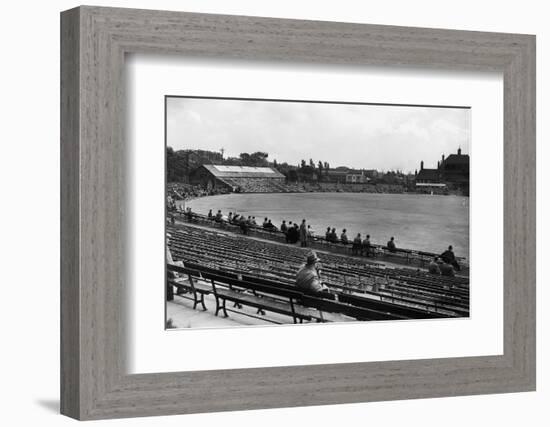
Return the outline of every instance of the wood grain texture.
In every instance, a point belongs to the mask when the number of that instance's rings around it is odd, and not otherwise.
[[[93,419],[267,408],[534,390],[535,382],[535,36],[293,20],[124,9],[83,7],[62,13],[62,394],[62,413],[80,419]],[[367,64],[464,70],[487,70],[504,72],[504,185],[504,355],[496,356],[212,371],[127,375],[125,368],[126,339],[124,298],[129,274],[125,255],[129,237],[124,220],[126,211],[127,149],[124,137],[124,55],[128,53],[172,54],[202,57],[291,62],[295,65],[314,63],[351,67]]]
[[[62,166],[61,177],[61,240],[60,244],[61,252],[61,293],[60,297],[61,321],[60,353],[61,357],[61,376],[60,380],[61,392],[61,412],[76,418],[80,413],[80,385],[79,328],[80,322],[79,265],[79,154],[79,108],[80,84],[78,76],[80,67],[79,58],[79,10],[67,11],[61,22],[61,109],[60,114],[62,127],[60,131],[61,139],[60,162]]]

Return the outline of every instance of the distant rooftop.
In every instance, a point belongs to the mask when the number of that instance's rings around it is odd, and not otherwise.
[[[284,175],[270,167],[235,166],[217,165],[203,165],[207,170],[215,176],[221,178],[237,177],[250,178],[284,178]]]
[[[436,182],[434,181],[439,181],[440,177],[439,171],[436,169],[423,169],[418,172],[416,179],[418,181],[424,180],[431,181]]]

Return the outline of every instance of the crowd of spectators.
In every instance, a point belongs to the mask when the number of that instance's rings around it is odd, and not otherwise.
[[[283,232],[287,244],[295,244],[299,242],[302,247],[310,246],[311,242],[339,244],[346,246],[351,245],[351,252],[353,256],[375,257],[379,251],[385,250],[394,253],[398,251],[393,235],[384,246],[373,244],[369,233],[363,237],[359,232],[352,241],[347,234],[347,230],[343,228],[339,237],[335,227],[327,227],[324,237],[317,236],[311,226],[307,224],[306,219],[302,219],[300,225],[296,222],[283,220],[279,228],[274,225],[271,219],[265,216],[260,225],[254,216],[247,216],[234,212],[230,212],[225,217],[220,209],[214,214],[211,208],[207,215],[207,219],[220,223],[226,223],[238,226],[243,234],[248,235],[251,228],[260,229],[270,232]],[[428,271],[433,274],[448,276],[454,276],[454,271],[460,271],[460,266],[451,246],[440,255],[434,257],[428,266]],[[189,207],[182,213],[189,222],[193,221],[195,215]],[[169,219],[174,223],[174,218],[172,214]]]
[[[172,183],[168,183],[166,189],[166,203],[168,210],[181,210],[181,201],[186,201],[201,197],[209,196],[228,193],[229,191],[226,189],[219,188],[215,189],[207,190],[199,186],[181,183]]]

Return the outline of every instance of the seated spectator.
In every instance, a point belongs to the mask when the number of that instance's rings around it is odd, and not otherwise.
[[[341,232],[340,240],[342,244],[347,245],[348,243],[348,238],[346,233],[346,229],[343,229],[342,234]]]
[[[297,242],[299,239],[299,229],[297,224],[295,223],[293,227],[289,228],[287,232],[288,239],[288,243],[293,244],[297,243]]]
[[[194,216],[192,211],[190,207],[188,207],[185,212],[184,214],[189,222],[191,222]]]
[[[254,215],[252,218],[252,225],[256,226],[257,224],[255,217]]]
[[[208,213],[208,219],[212,219],[213,217],[213,213],[211,208]]]
[[[454,274],[454,270],[452,265],[444,262],[442,262],[439,264],[439,268],[442,276],[448,276],[452,277],[456,274]]]
[[[438,275],[442,274],[441,273],[438,262],[439,258],[438,257],[434,257],[434,259],[429,263],[428,268],[428,272],[431,274]]]
[[[391,236],[390,241],[387,242],[387,245],[386,245],[390,253],[391,252],[396,252],[396,246],[394,241],[394,237],[392,237]]]
[[[316,295],[317,294],[330,293],[329,288],[321,282],[318,266],[318,262],[320,261],[315,252],[312,252],[307,256],[305,265],[301,267],[296,276],[296,287],[303,292]]]
[[[276,231],[277,229],[272,223],[270,218],[267,223],[264,226],[264,228],[270,231]]]
[[[450,264],[456,269],[454,270],[460,271],[460,266],[457,261],[453,251],[453,247],[450,245],[447,250],[443,252],[440,256],[444,263]]]
[[[371,254],[371,248],[370,235],[367,235],[365,239],[363,240],[362,245],[362,255],[369,257]]]
[[[228,222],[231,223],[233,219],[233,213],[231,212],[229,212],[228,217]]]
[[[248,225],[247,221],[244,216],[241,216],[239,221],[239,225],[241,230],[244,235],[248,234]]]
[[[327,229],[325,233],[325,240],[328,242],[330,242],[331,230],[330,226],[329,228],[328,226]]]
[[[262,226],[264,227],[262,228],[267,228],[268,220],[267,216],[266,218],[265,216]]]
[[[338,239],[336,231],[335,227],[334,229],[333,227],[330,233],[330,242],[335,243],[337,243]]]
[[[215,221],[218,222],[222,222],[223,218],[221,211],[222,210],[218,210],[218,211],[215,217]]]
[[[361,250],[362,240],[361,235],[359,232],[355,238],[354,238],[352,246],[352,253],[353,255],[357,255],[361,254]]]
[[[287,229],[286,221],[284,220],[283,219],[281,226],[280,225],[280,230],[284,233],[286,233]]]

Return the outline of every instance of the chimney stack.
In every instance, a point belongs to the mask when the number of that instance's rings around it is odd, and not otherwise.
[[[420,166],[420,170],[423,170],[424,168],[424,163],[425,162],[421,161]]]
[[[461,155],[461,149],[459,146],[457,153],[459,155]]]

